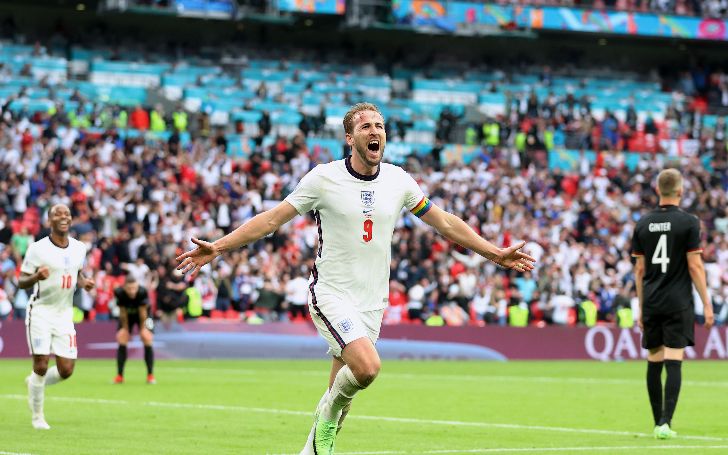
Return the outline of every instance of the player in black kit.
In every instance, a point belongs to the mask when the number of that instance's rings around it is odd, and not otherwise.
[[[151,331],[151,319],[148,319],[148,306],[149,302],[147,290],[139,284],[132,275],[127,275],[123,286],[113,291],[120,311],[118,330],[116,336],[118,344],[117,357],[117,374],[113,383],[120,384],[124,382],[123,374],[127,355],[127,344],[135,326],[138,326],[140,337],[144,345],[144,357],[147,369],[147,384],[157,384],[153,372],[153,365],[154,357],[152,345],[153,341],[153,335]]]
[[[676,407],[681,385],[681,366],[685,347],[694,345],[694,307],[692,289],[693,283],[703,304],[706,327],[711,327],[714,319],[712,307],[708,297],[705,272],[701,256],[700,235],[700,223],[698,218],[681,210],[679,205],[683,192],[682,176],[676,169],[665,169],[658,175],[657,184],[659,207],[643,216],[636,225],[632,242],[632,255],[635,259],[635,282],[640,305],[639,325],[643,332],[642,345],[648,350],[647,387],[655,424],[654,436],[659,439],[670,439],[677,435],[671,428],[671,421]],[[666,372],[663,404],[662,374],[663,364]]]

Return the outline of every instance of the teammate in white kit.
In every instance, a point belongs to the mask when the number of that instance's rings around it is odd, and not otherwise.
[[[344,118],[345,139],[352,150],[351,157],[318,166],[305,175],[293,193],[271,210],[261,213],[229,234],[212,243],[192,238],[197,248],[178,257],[180,270],[194,273],[224,252],[248,244],[273,232],[296,216],[313,210],[318,225],[319,246],[311,275],[309,304],[313,320],[320,334],[328,343],[333,360],[328,389],[320,401],[315,414],[315,421],[302,454],[328,455],[333,453],[336,434],[347,413],[354,394],[370,385],[379,373],[380,359],[374,345],[379,335],[384,309],[387,305],[392,236],[395,225],[403,207],[409,210],[447,238],[504,267],[520,271],[532,270],[534,259],[519,251],[525,243],[501,249],[477,235],[464,221],[432,204],[422,192],[415,180],[399,167],[381,162],[386,142],[384,120],[376,105],[361,103],[352,107]]]
[[[26,331],[29,348],[33,358],[33,371],[26,379],[29,403],[32,413],[32,426],[37,429],[51,429],[44,419],[43,404],[45,386],[54,384],[71,376],[77,356],[76,334],[73,323],[73,294],[77,286],[90,290],[95,286],[93,280],[85,278],[81,272],[86,256],[86,246],[81,242],[68,236],[72,218],[70,209],[61,203],[52,207],[49,212],[50,235],[30,245],[23,260],[19,282],[19,287],[23,289],[33,287],[26,317]],[[48,365],[51,353],[56,355],[56,365],[49,369]]]

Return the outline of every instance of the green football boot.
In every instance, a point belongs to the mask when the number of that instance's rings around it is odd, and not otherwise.
[[[656,426],[653,432],[655,438],[663,440],[672,439],[676,437],[677,433],[670,428],[669,424],[665,423],[664,425]]]
[[[324,420],[320,415],[317,419],[314,439],[315,455],[333,455],[334,453],[335,440],[337,434],[338,418],[330,421]]]

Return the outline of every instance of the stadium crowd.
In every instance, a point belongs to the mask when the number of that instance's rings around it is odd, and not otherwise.
[[[535,94],[507,100],[506,114],[469,124],[445,108],[439,116],[431,154],[411,154],[404,165],[435,203],[460,216],[485,237],[503,246],[525,238],[528,252],[538,259],[536,271],[521,276],[501,270],[449,244],[410,215],[403,215],[395,232],[392,254],[390,304],[384,323],[477,324],[568,324],[612,321],[631,326],[637,312],[629,253],[632,228],[641,213],[656,204],[652,180],[669,159],[678,162],[686,178],[685,207],[702,219],[708,282],[719,322],[725,321],[728,310],[728,177],[726,170],[726,124],[722,117],[712,127],[702,127],[711,87],[718,87],[726,97],[725,78],[710,78],[707,71],[687,73],[672,86],[675,100],[660,122],[638,122],[634,108],[628,108],[622,121],[610,112],[592,113],[588,100],[551,96],[540,100]],[[86,275],[96,277],[97,289],[91,294],[79,291],[75,302],[88,319],[107,319],[116,315],[112,292],[129,272],[150,290],[157,315],[166,321],[184,317],[243,318],[249,321],[299,319],[307,312],[308,277],[319,235],[312,216],[300,217],[267,239],[225,256],[192,280],[174,272],[174,257],[191,247],[190,237],[215,239],[284,198],[308,170],[336,154],[320,146],[309,148],[305,138],[321,134],[322,120],[305,114],[294,137],[279,136],[267,147],[262,137],[271,134],[271,120],[266,114],[259,120],[252,150],[243,158],[232,157],[225,129],[211,125],[209,116],[151,106],[124,107],[94,102],[92,111],[66,111],[61,104],[46,113],[10,109],[13,97],[3,104],[0,134],[0,317],[23,317],[29,295],[16,287],[20,264],[30,242],[45,235],[44,222],[51,204],[64,203],[72,207],[75,235],[89,247]],[[669,139],[691,138],[697,144],[691,153],[663,153],[658,141],[631,171],[625,159],[631,138],[638,131],[652,135],[665,130]],[[464,143],[480,147],[479,155],[469,164],[445,160],[443,148],[460,126],[464,131]],[[563,172],[548,165],[548,154],[562,144],[582,151],[574,171]],[[166,140],[120,135],[128,126],[137,130],[177,130]],[[405,136],[395,118],[386,123],[390,140]],[[603,150],[592,164],[583,150]],[[227,127],[246,137],[241,123]],[[78,92],[70,100],[88,104]],[[189,144],[180,139],[183,133],[192,133]]]
[[[317,161],[317,152],[308,149],[300,135],[290,141],[282,138],[268,150],[256,150],[248,160],[235,160],[226,154],[222,137],[197,138],[189,148],[181,151],[174,143],[145,143],[140,139],[122,142],[109,135],[94,137],[74,128],[56,129],[47,121],[40,138],[31,137],[28,118],[5,121],[0,132],[2,155],[0,235],[3,297],[0,314],[7,318],[11,303],[20,318],[29,298],[16,284],[19,265],[30,241],[43,235],[42,222],[50,205],[62,202],[73,208],[75,233],[89,247],[88,274],[97,278],[97,290],[94,294],[79,293],[77,306],[103,320],[113,312],[112,291],[125,273],[133,273],[154,292],[159,313],[186,312],[189,316],[209,315],[215,310],[256,311],[256,316],[284,320],[291,309],[296,315],[305,313],[307,277],[316,246],[318,232],[312,217],[301,217],[267,239],[225,257],[191,283],[174,273],[172,259],[187,247],[189,237],[215,238],[282,199]],[[600,321],[614,320],[618,308],[635,306],[629,250],[630,233],[640,212],[657,203],[650,184],[662,161],[646,155],[633,173],[622,164],[619,152],[607,153],[595,169],[582,159],[577,172],[564,174],[533,163],[527,167],[513,147],[484,148],[481,157],[470,164],[436,165],[431,156],[408,159],[407,167],[436,204],[463,217],[484,236],[505,245],[526,238],[528,252],[539,259],[536,273],[515,277],[453,247],[408,214],[403,217],[396,231],[393,247],[392,282],[387,323],[427,319],[437,312],[451,325],[480,321],[505,324],[509,306],[528,307],[531,319],[560,324],[574,323],[578,305],[586,299],[595,303]],[[716,313],[724,318],[728,288],[728,212],[726,173],[709,173],[698,158],[684,158],[681,166],[687,177],[685,204],[703,220],[706,268]]]

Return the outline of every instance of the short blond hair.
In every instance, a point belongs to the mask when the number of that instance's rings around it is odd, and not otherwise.
[[[383,116],[381,112],[377,106],[371,103],[364,102],[353,105],[345,115],[343,120],[343,124],[344,128],[346,134],[352,134],[354,126],[354,116],[358,113],[364,111],[374,111]]]
[[[682,187],[682,177],[680,173],[677,169],[671,168],[670,169],[666,169],[660,172],[657,179],[657,184],[661,197],[674,197],[678,196],[678,192]]]

